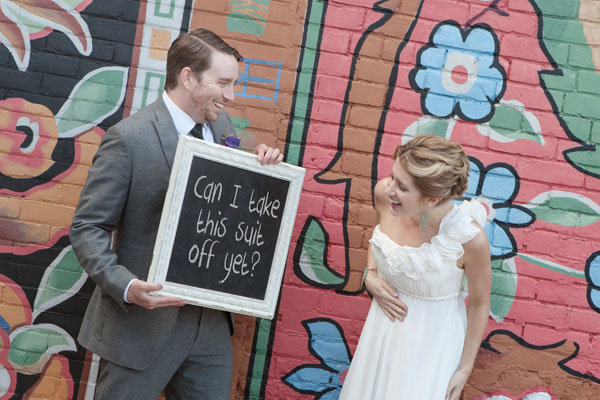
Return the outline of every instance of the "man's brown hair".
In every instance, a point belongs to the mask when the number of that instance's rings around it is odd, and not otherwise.
[[[166,77],[164,87],[165,91],[177,87],[178,78],[183,68],[188,67],[198,76],[204,71],[210,68],[211,59],[213,51],[217,51],[234,56],[239,63],[242,59],[242,57],[237,50],[228,44],[216,34],[209,30],[201,28],[179,36],[172,44],[168,50],[167,59]]]

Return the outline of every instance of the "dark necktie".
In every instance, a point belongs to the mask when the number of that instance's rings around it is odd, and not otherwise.
[[[189,132],[190,135],[194,137],[202,140],[203,138],[203,124],[196,124],[193,129]]]

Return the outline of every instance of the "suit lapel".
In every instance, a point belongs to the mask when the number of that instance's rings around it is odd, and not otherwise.
[[[223,137],[231,134],[235,134],[235,130],[226,112],[221,111],[218,118],[216,122],[209,123],[214,139],[216,144],[222,144]]]
[[[169,169],[171,171],[178,142],[179,136],[171,116],[168,111],[161,97],[159,97],[157,101],[151,105],[156,116],[156,118],[153,123],[160,142],[165,159]]]
[[[169,169],[171,171],[178,142],[179,136],[171,116],[161,96],[150,106],[155,114],[156,118],[153,122],[155,130],[160,142],[165,159]],[[226,112],[221,112],[217,121],[209,123],[213,136],[213,138],[216,144],[222,144],[222,139],[224,135],[235,134],[235,130]]]
[[[220,144],[221,144],[222,140],[223,127],[219,120],[216,121],[209,124],[213,137],[215,143]]]

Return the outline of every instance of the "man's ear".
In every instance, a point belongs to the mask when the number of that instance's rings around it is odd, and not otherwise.
[[[188,90],[190,88],[192,83],[193,73],[190,67],[185,67],[180,71],[179,76],[179,83]]]

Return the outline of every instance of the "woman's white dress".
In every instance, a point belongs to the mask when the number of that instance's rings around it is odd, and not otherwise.
[[[373,255],[381,277],[388,281],[397,291],[400,299],[408,306],[408,313],[404,321],[391,321],[383,312],[376,301],[372,302],[359,342],[341,392],[340,400],[443,400],[449,381],[459,364],[466,332],[466,312],[464,299],[461,293],[463,282],[464,270],[457,267],[457,262],[464,253],[462,244],[471,240],[480,230],[472,224],[473,220],[483,228],[487,212],[479,202],[472,200],[454,206],[442,219],[438,234],[432,238],[431,243],[426,243],[417,248],[397,245],[376,226],[371,241]]]

